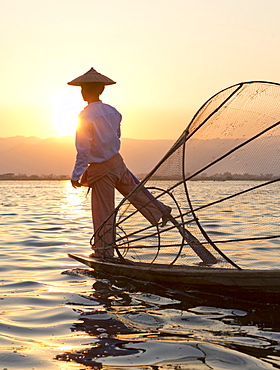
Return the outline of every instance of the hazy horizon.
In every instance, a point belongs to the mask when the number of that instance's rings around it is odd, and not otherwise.
[[[0,174],[9,173],[33,175],[71,175],[75,160],[76,152],[74,140],[70,137],[41,139],[37,137],[31,137],[15,136],[8,138],[0,138]],[[223,166],[214,166],[212,172],[208,170],[207,175],[213,175],[214,172],[222,173],[226,172],[237,173],[240,171],[240,165],[244,162],[244,172],[251,174],[267,174],[280,175],[280,170],[275,157],[275,147],[280,147],[280,135],[272,137],[265,137],[245,148],[239,161],[238,154],[228,160],[223,162]],[[133,139],[123,138],[120,152],[122,155],[126,164],[134,174],[141,174],[150,172],[153,168],[174,144],[175,140],[153,140]],[[192,159],[187,161],[187,171],[192,172],[196,168],[202,168],[220,149],[224,147],[224,143],[232,143],[236,144],[244,139],[219,139],[202,140],[196,139],[191,141],[188,146],[188,158]],[[251,158],[251,167],[247,168],[243,158]],[[34,162],[34,154],[37,158]],[[265,142],[269,139],[269,143]],[[261,158],[260,162],[257,158]]]

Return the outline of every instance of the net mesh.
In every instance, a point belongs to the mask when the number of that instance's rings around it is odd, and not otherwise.
[[[270,269],[280,267],[279,260],[280,237],[279,226],[280,132],[280,84],[265,82],[247,82],[235,85],[223,90],[208,100],[196,114],[183,133],[153,170],[145,177],[128,197],[122,200],[114,212],[114,227],[105,230],[114,235],[116,252],[122,258],[148,263],[184,265],[206,265],[214,267]],[[153,225],[142,215],[141,210],[149,208],[155,206],[162,211],[164,224],[160,221]],[[131,200],[142,192],[147,195],[147,201],[136,208],[131,204]],[[166,206],[173,208],[171,214],[167,213]],[[105,229],[106,222],[100,227]]]

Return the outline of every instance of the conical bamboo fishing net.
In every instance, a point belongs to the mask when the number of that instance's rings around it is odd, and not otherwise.
[[[157,165],[139,184],[132,193],[117,206],[113,214],[114,223],[113,227],[103,224],[97,234],[102,238],[107,233],[111,233],[114,239],[115,250],[119,257],[134,261],[150,263],[185,265],[207,265],[212,267],[253,268],[280,268],[279,256],[280,240],[279,220],[280,138],[280,84],[254,81],[237,84],[221,91],[208,100],[199,110],[180,137]],[[160,222],[153,225],[143,217],[140,210],[148,209],[151,204],[161,209],[168,221],[163,227]],[[147,201],[136,208],[129,203],[140,192],[146,192]],[[170,217],[161,204],[173,208]],[[149,190],[151,197],[145,189]]]

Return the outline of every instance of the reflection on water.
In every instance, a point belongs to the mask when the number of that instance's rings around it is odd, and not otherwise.
[[[78,350],[67,351],[57,356],[60,361],[72,361],[100,368],[129,368],[133,366],[139,369],[265,369],[272,369],[271,363],[280,367],[278,343],[280,335],[274,331],[280,328],[278,315],[279,305],[253,304],[249,302],[232,300],[222,296],[213,296],[192,291],[187,294],[161,289],[161,294],[153,293],[159,290],[159,286],[141,285],[122,280],[106,280],[102,279],[93,284],[93,290],[88,299],[93,300],[97,299],[103,305],[89,310],[86,306],[79,305],[80,321],[72,327],[73,332],[86,332],[90,337],[88,345]],[[88,275],[89,271],[76,269],[78,275]],[[95,273],[90,273],[93,278]]]
[[[208,292],[199,292],[193,289],[185,294],[154,285],[141,283],[99,275],[67,257],[68,252],[90,253],[89,242],[92,232],[89,198],[86,198],[86,189],[74,190],[68,182],[50,181],[1,181],[0,203],[1,207],[0,218],[1,229],[0,270],[0,369],[46,369],[50,370],[87,369],[169,369],[265,369],[280,368],[280,331],[279,304],[263,303],[230,299],[223,291],[215,295]]]

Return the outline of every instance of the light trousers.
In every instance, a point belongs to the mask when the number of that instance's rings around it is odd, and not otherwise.
[[[116,159],[117,166],[113,168],[108,172],[91,183],[90,186],[92,188],[91,195],[91,206],[94,231],[94,248],[96,256],[101,256],[112,257],[114,253],[114,249],[113,246],[115,238],[114,215],[109,218],[104,226],[100,228],[104,221],[108,218],[115,208],[115,188],[125,197],[134,190],[137,184],[132,175],[123,162],[121,157]],[[159,221],[163,214],[159,207],[154,203],[158,201],[152,201],[153,197],[148,196],[147,190],[142,190],[130,196],[129,200],[142,214],[152,225],[156,225]],[[89,168],[89,178],[94,177],[94,170],[95,164],[92,164]],[[101,173],[102,164],[98,164],[98,173]]]

